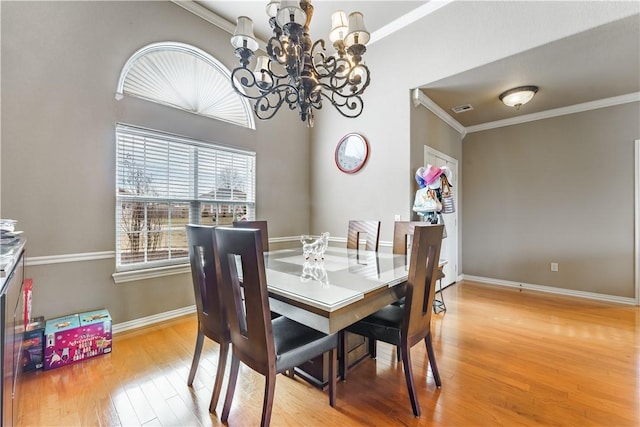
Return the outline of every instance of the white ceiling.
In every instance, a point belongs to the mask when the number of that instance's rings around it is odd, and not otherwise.
[[[459,128],[480,127],[484,124],[507,120],[516,120],[520,117],[616,97],[637,99],[640,92],[640,13],[612,22],[482,66],[423,85],[422,92]],[[331,13],[341,9],[348,13],[358,10],[363,13],[367,29],[372,32],[372,43],[441,7],[446,7],[449,1],[343,1],[313,0],[314,13],[310,31],[313,41],[322,38],[328,41]],[[271,35],[265,8],[267,1],[231,1],[201,0],[196,3],[222,17],[229,30],[233,31],[236,17],[242,15],[252,17],[256,36],[266,42]],[[505,107],[498,99],[500,92],[521,85],[537,85],[541,89],[532,101],[518,109]],[[450,108],[471,103],[473,110],[457,114]]]

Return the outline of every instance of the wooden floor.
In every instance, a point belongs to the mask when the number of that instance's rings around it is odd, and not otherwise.
[[[350,371],[348,381],[338,383],[336,408],[329,407],[327,394],[312,387],[299,378],[278,377],[272,419],[272,426],[418,425],[423,426],[640,426],[640,313],[639,308],[462,282],[443,291],[448,312],[435,316],[433,323],[434,345],[443,385],[440,390],[435,387],[424,348],[418,345],[411,351],[423,416],[418,419],[413,417],[405,385],[402,365],[396,362],[395,349],[379,343],[377,360],[368,359]],[[195,317],[187,317],[152,329],[124,333],[114,338],[113,353],[67,367],[25,375],[21,390],[21,419],[24,426],[94,426],[173,425],[177,426],[220,425],[219,414],[209,414],[208,407],[218,351],[217,343],[207,342],[193,388],[187,387],[186,382],[196,335]],[[230,427],[259,425],[264,385],[264,379],[243,365],[229,420]]]

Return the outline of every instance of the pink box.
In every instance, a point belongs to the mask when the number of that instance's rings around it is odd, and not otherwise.
[[[72,364],[92,357],[112,352],[112,345],[111,318],[107,310],[99,310],[47,320],[45,328],[45,349],[44,370],[49,370],[55,368]]]

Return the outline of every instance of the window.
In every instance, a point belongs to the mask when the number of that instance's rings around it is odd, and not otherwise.
[[[234,220],[244,219],[255,220],[255,153],[126,125],[118,124],[116,130],[116,267],[120,271],[188,263],[185,224],[192,223],[214,225],[231,225]]]
[[[231,84],[231,72],[222,63],[206,52],[194,46],[177,42],[161,42],[147,45],[135,52],[128,60],[121,71],[115,98],[119,100],[128,95],[248,128],[255,129],[254,117],[248,100],[236,93]]]

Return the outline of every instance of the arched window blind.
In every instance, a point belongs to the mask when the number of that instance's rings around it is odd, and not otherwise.
[[[211,55],[196,47],[187,44],[175,42],[152,43],[140,49],[129,58],[121,72],[117,88],[116,99],[121,99],[125,94],[249,128],[255,129],[255,122],[249,102],[234,91],[230,82],[231,74],[228,69]]]

